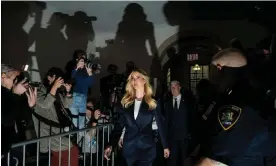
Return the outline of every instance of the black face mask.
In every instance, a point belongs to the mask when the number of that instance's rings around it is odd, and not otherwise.
[[[237,80],[242,79],[243,79],[243,78],[245,75],[246,71],[246,67],[229,67],[225,66],[219,71],[217,72],[221,73],[219,74],[224,76],[222,77],[232,77],[232,78]]]
[[[236,84],[239,82],[243,82],[246,81],[247,77],[246,76],[246,67],[238,67],[240,68],[234,67],[229,67],[223,66],[221,70],[219,70],[216,77],[217,77],[215,80],[215,84],[217,84],[218,85],[217,90],[220,92],[222,92],[226,90],[227,89],[231,88]]]

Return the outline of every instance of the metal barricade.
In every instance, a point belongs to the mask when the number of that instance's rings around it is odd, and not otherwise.
[[[59,134],[26,141],[19,143],[13,145],[11,150],[6,157],[7,166],[30,166],[34,165],[39,166],[62,166],[66,165],[71,166],[114,166],[114,153],[112,153],[112,157],[110,161],[105,160],[103,155],[104,151],[105,145],[109,140],[113,125],[114,124],[104,124],[97,126],[69,132]],[[32,157],[27,157],[28,147],[35,144],[36,144],[36,154]],[[81,132],[84,138],[80,141],[77,137],[77,144],[79,145],[81,142],[81,149],[79,146],[73,144],[74,135],[79,136]],[[47,144],[48,152],[46,153],[41,153],[40,144],[42,141],[45,145],[46,140],[48,145]],[[51,148],[54,138],[56,142],[59,138],[59,151],[55,151]],[[20,155],[13,155],[13,149],[22,149]],[[64,149],[65,142],[62,142],[62,138],[64,141],[64,137],[68,139],[68,148]],[[77,157],[76,152],[79,152]],[[90,138],[92,140],[86,140]],[[57,159],[57,154],[58,156],[58,162]],[[63,149],[61,148],[63,145]]]

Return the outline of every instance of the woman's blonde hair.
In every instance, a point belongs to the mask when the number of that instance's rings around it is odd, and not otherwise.
[[[149,77],[146,72],[140,69],[135,69],[137,70],[132,71],[130,75],[128,76],[127,83],[125,88],[126,92],[121,101],[121,103],[124,108],[128,108],[129,106],[133,104],[136,96],[135,95],[135,91],[132,85],[131,84],[132,74],[135,73],[139,73],[144,80],[145,80],[144,91],[145,91],[144,100],[148,105],[150,110],[152,110],[156,108],[157,104],[155,100],[152,97],[153,92],[152,87],[150,84]]]

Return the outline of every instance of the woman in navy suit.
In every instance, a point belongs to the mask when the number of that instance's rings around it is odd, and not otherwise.
[[[152,88],[149,82],[149,76],[143,70],[137,69],[132,72],[129,76],[127,82],[126,88],[126,92],[124,96],[121,101],[122,107],[119,111],[119,118],[111,135],[111,139],[110,143],[107,147],[104,152],[104,157],[108,160],[111,153],[112,149],[116,147],[124,127],[126,129],[124,137],[123,155],[126,161],[128,166],[151,166],[153,161],[156,156],[156,144],[154,138],[152,126],[153,119],[155,118],[156,120],[164,151],[164,157],[168,159],[170,151],[169,153],[168,145],[166,139],[165,129],[163,123],[163,119],[161,113],[161,105],[156,102],[152,97]]]

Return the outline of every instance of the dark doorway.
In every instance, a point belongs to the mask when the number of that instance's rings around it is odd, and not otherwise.
[[[166,86],[166,88],[169,88],[169,82],[173,80],[178,80],[182,83],[185,88],[189,88],[191,90],[195,93],[195,88],[200,79],[209,79],[211,74],[210,66],[210,62],[214,54],[215,54],[221,49],[212,39],[212,37],[196,36],[187,36],[179,39],[180,42],[174,44],[170,44],[164,53],[167,60],[163,66],[163,70],[165,79],[164,83]],[[171,53],[172,48],[174,51],[174,53]]]

